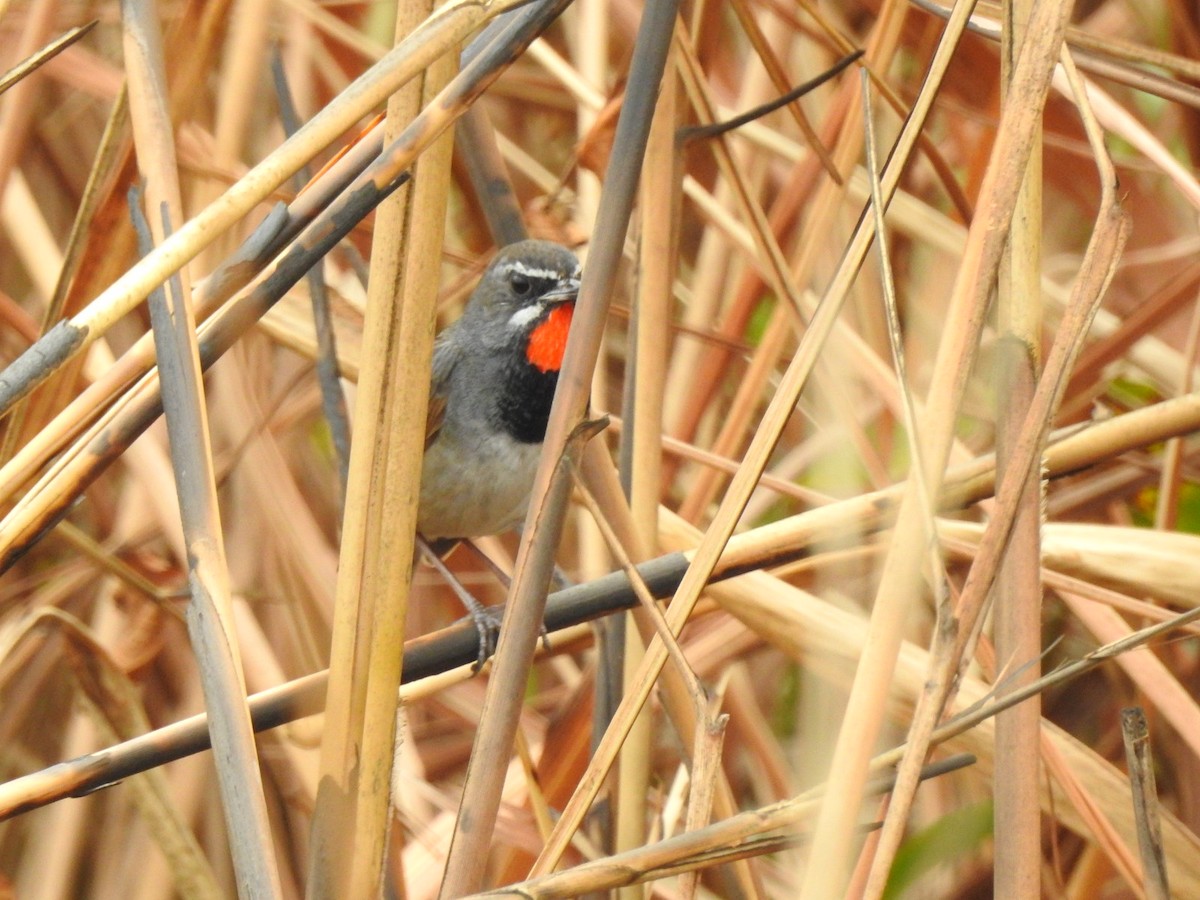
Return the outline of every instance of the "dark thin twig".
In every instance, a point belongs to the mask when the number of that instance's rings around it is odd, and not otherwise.
[[[842,58],[829,69],[777,98],[723,122],[681,128],[678,132],[678,140],[682,143],[711,138],[730,132],[789,104],[828,81],[839,74],[850,65],[863,56],[864,51],[858,50]]]
[[[328,424],[336,458],[339,509],[344,508],[349,472],[350,446],[351,437],[349,417],[345,396],[341,386],[334,327],[323,272],[323,263],[319,261],[306,272],[311,301],[317,342],[316,365],[317,376],[322,398],[322,407]],[[298,131],[301,124],[286,77],[281,56],[276,45],[271,53],[271,65],[281,120],[286,135],[290,137]],[[311,167],[306,164],[292,176],[298,193],[311,178]]]

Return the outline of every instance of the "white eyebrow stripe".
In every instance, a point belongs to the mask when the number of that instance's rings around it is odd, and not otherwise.
[[[515,271],[530,278],[536,278],[550,280],[557,280],[562,277],[562,273],[554,270],[529,266],[520,261],[511,261],[503,266],[503,272],[507,273]]]
[[[508,321],[509,326],[515,329],[520,329],[541,316],[544,311],[544,305],[540,303],[536,303],[531,305],[522,307],[515,311]]]

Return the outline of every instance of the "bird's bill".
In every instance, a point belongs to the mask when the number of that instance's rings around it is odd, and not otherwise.
[[[578,279],[570,279],[569,281],[561,283],[557,286],[541,296],[539,299],[541,302],[558,303],[572,302],[577,299],[580,283]]]

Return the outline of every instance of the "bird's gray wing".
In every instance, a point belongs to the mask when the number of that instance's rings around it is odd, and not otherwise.
[[[425,445],[427,449],[436,437],[444,421],[451,374],[462,355],[462,349],[458,343],[450,339],[453,326],[440,334],[435,342],[432,359],[432,370]]]

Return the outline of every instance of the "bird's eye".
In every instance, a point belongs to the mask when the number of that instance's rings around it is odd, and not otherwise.
[[[531,281],[525,276],[519,273],[514,272],[509,276],[510,286],[515,294],[522,296],[528,295],[532,288]]]

